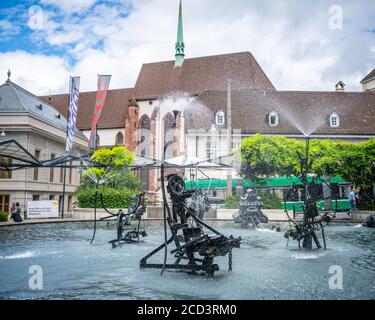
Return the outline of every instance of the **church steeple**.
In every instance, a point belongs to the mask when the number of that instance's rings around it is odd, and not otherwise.
[[[175,48],[176,48],[175,63],[175,67],[180,67],[183,65],[185,56],[184,51],[185,47],[183,39],[183,27],[182,8],[182,0],[180,0],[179,10],[178,29],[177,36],[177,40]]]

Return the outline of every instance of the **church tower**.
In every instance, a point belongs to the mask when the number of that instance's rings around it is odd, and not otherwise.
[[[182,0],[180,0],[179,11],[178,26],[177,37],[177,41],[175,46],[176,50],[175,59],[175,68],[178,68],[182,66],[184,62],[185,55],[184,51],[185,47],[183,39],[183,29],[182,8]]]

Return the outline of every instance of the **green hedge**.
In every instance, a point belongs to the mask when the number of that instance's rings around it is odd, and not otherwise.
[[[282,202],[280,198],[276,195],[271,192],[267,191],[263,192],[262,191],[258,191],[257,194],[261,197],[261,201],[262,201],[264,205],[262,208],[265,209],[282,209]]]
[[[121,189],[105,188],[103,189],[99,189],[99,193],[103,193],[104,203],[107,208],[127,208],[131,201],[132,196],[138,192],[133,190],[127,189]],[[92,189],[87,189],[81,190],[76,193],[78,203],[80,208],[95,208],[95,189],[91,188]],[[100,199],[98,194],[97,203],[97,207],[101,207]]]
[[[240,199],[240,195],[231,195],[233,196],[228,196],[225,198],[224,205],[226,209],[239,209],[240,205],[239,206]]]
[[[7,222],[8,220],[8,213],[0,211],[0,222]]]
[[[257,190],[257,195],[261,197],[261,202],[262,200],[263,205],[262,209],[282,209],[282,203],[280,198],[276,195],[267,191],[266,192],[258,191]],[[234,196],[229,196],[225,198],[225,208],[228,209],[239,209],[240,195],[232,195]]]

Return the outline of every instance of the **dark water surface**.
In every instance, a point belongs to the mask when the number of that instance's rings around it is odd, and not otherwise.
[[[217,223],[213,225],[226,235],[242,236],[242,248],[233,250],[233,271],[228,273],[228,259],[220,257],[214,261],[220,265],[220,270],[213,279],[174,272],[166,272],[162,278],[159,270],[140,270],[139,265],[140,259],[163,242],[163,233],[160,225],[147,223],[146,227],[149,235],[139,244],[132,244],[113,249],[107,242],[115,237],[115,230],[113,225],[100,224],[94,244],[90,245],[92,233],[92,223],[72,223],[20,226],[0,228],[0,299],[7,299],[375,299],[374,281],[375,277],[375,230],[353,225],[333,225],[326,228],[328,250],[307,252],[297,250],[294,241],[286,250],[286,241],[282,234],[267,229],[259,230],[248,230],[237,227],[231,222]],[[33,265],[39,265],[43,271],[43,290],[29,290],[29,268]],[[333,290],[329,288],[329,268],[335,264],[343,269],[343,290]],[[163,256],[159,255],[152,261],[162,263]]]

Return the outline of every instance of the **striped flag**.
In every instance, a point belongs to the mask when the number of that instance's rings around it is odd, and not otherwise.
[[[89,146],[91,149],[95,149],[96,145],[96,128],[99,121],[100,117],[104,104],[107,94],[110,81],[111,77],[111,75],[98,75],[98,87],[97,92],[96,103],[92,119],[92,126],[89,141]]]
[[[69,152],[68,153],[72,150],[73,144],[74,133],[76,128],[76,121],[78,112],[78,108],[79,92],[80,77],[70,77],[70,90],[69,103],[68,120],[67,129],[66,152]]]

